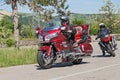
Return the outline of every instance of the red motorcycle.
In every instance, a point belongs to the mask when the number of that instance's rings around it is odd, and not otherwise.
[[[87,25],[82,25],[82,27],[84,31],[83,34],[84,32],[86,39],[85,37],[84,41],[83,41],[78,44],[79,46],[79,50],[80,48],[81,52],[79,52],[78,48],[75,47],[74,46],[72,51],[69,49],[71,48],[69,40],[65,37],[60,26],[57,26],[53,25],[51,26],[47,26],[40,32],[42,33],[38,35],[38,37],[40,42],[40,46],[38,50],[37,57],[37,61],[40,67],[44,69],[46,69],[51,68],[53,63],[59,63],[68,62],[72,62],[74,64],[78,64],[83,61],[81,60],[86,57],[91,56],[91,55],[93,51],[93,49],[90,43],[91,41],[91,39],[88,33],[89,33],[89,26]]]
[[[109,53],[111,56],[115,57],[115,52],[114,52],[116,49],[117,43],[116,45],[115,39],[112,35],[111,37],[110,34],[105,34],[107,35],[101,36],[100,40],[98,44],[99,44],[103,54],[103,56],[105,56],[105,52]]]

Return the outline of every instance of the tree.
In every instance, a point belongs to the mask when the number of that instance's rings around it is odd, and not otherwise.
[[[54,10],[49,9],[50,5],[52,7],[54,7],[54,9],[61,9],[59,8],[64,9],[62,8],[66,9],[69,8],[64,6],[64,5],[66,1],[67,0],[5,0],[6,3],[11,5],[12,9],[13,22],[14,26],[14,35],[15,47],[19,48],[19,33],[18,20],[19,16],[18,18],[18,10],[17,6],[18,4],[23,5],[25,5],[27,3],[31,10],[33,10],[35,12],[42,14],[44,14],[45,18],[45,20],[47,20],[51,18],[52,16],[50,15],[54,13]]]
[[[26,2],[26,0],[6,0],[4,1],[8,4],[11,4],[12,12],[13,21],[14,27],[14,35],[15,47],[19,48],[19,33],[18,20],[18,12],[17,3],[21,4],[25,4]]]
[[[114,7],[115,7],[113,3],[112,4],[111,0],[106,0],[106,1],[99,11],[104,15],[101,15],[102,19],[99,21],[106,23],[106,24],[109,28],[113,29],[114,24],[115,20],[115,11]]]
[[[32,11],[33,10],[35,12],[40,14],[41,16],[42,14],[42,20],[43,18],[46,22],[47,21],[52,18],[52,14],[55,13],[57,13],[59,15],[65,14],[69,15],[70,13],[70,11],[67,11],[67,10],[69,6],[67,5],[66,7],[65,4],[67,0],[31,0],[28,4],[28,5]]]

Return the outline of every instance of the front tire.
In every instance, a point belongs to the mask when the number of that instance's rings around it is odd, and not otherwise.
[[[80,64],[82,61],[82,59],[77,59],[79,60],[75,60],[71,63],[76,64]]]
[[[44,55],[46,54],[46,51],[38,51],[37,56],[37,61],[39,65],[42,69],[48,69],[52,67],[53,61],[53,54],[52,56],[53,53],[50,54],[52,55],[48,56]]]
[[[111,56],[115,57],[115,53],[112,49],[112,48],[110,44],[107,45],[108,51],[108,52]]]

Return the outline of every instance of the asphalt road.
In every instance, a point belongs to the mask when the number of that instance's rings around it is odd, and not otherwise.
[[[82,63],[77,65],[73,65],[70,63],[58,64],[54,66],[52,67],[54,68],[44,70],[39,67],[38,64],[27,65],[17,66],[6,68],[0,68],[0,80],[120,80],[120,42],[116,42],[118,43],[118,50],[116,50],[116,57],[109,57],[109,55],[108,55],[104,57],[101,56],[102,54],[97,43],[95,42],[92,43],[94,51],[92,57],[83,59],[83,61]]]

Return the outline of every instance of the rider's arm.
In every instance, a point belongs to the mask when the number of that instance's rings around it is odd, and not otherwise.
[[[76,32],[76,30],[74,26],[72,25],[70,25],[70,30],[72,33],[73,34],[77,33]]]

